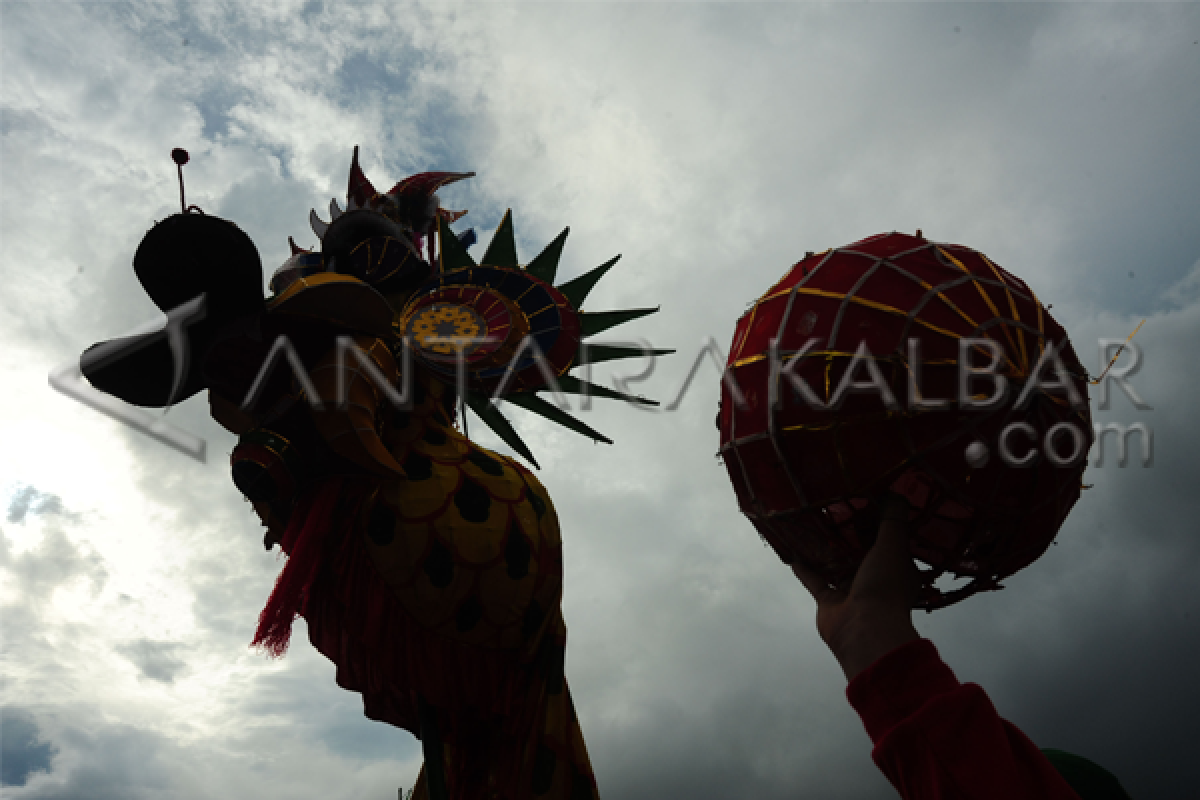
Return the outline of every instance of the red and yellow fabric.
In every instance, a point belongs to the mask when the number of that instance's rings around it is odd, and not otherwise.
[[[444,383],[418,369],[413,379],[414,404],[407,412],[362,396],[353,413],[372,412],[371,427],[403,476],[359,475],[326,478],[295,507],[282,545],[291,557],[275,593],[290,585],[298,612],[306,618],[311,642],[336,664],[338,685],[362,694],[366,716],[419,733],[418,697],[435,709],[444,742],[448,789],[452,798],[596,798],[595,782],[564,674],[566,630],[561,612],[562,548],[555,508],[541,483],[516,461],[491,453],[463,437],[450,423],[451,396]],[[283,602],[274,595],[262,619],[278,621],[289,616],[272,610]],[[362,341],[368,352],[382,343]]]

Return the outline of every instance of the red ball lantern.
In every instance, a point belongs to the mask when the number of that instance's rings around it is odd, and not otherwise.
[[[999,581],[1034,562],[1049,546],[1080,494],[1087,453],[1094,438],[1087,402],[1087,376],[1063,331],[1024,282],[970,247],[929,242],[918,235],[883,234],[802,259],[737,322],[718,417],[722,455],[744,513],[785,563],[801,563],[821,573],[832,586],[847,586],[875,538],[884,493],[891,489],[910,500],[911,554],[924,566],[917,607],[929,610],[949,605],[978,591],[1001,588]]]

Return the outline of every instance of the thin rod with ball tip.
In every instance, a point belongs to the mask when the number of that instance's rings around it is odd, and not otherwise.
[[[189,162],[189,155],[186,150],[179,148],[174,148],[171,153],[173,159],[177,166],[180,191],[181,213],[187,214],[187,208],[185,203],[184,186],[182,174],[182,166]]]

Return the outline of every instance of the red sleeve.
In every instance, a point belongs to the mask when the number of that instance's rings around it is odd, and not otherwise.
[[[905,644],[885,655],[853,679],[847,688],[847,698],[860,716],[874,745],[873,760],[906,800],[971,800],[1024,798],[1028,800],[1080,800],[1036,746],[1019,729],[999,716],[981,686],[960,683],[929,641],[922,639]]]

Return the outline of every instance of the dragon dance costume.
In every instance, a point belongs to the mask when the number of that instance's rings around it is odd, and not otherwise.
[[[121,358],[81,359],[82,371],[96,387],[141,406],[164,407],[207,388],[213,418],[240,438],[232,456],[233,479],[267,526],[266,547],[279,543],[289,557],[261,617],[254,643],[279,656],[286,650],[294,617],[304,616],[312,644],[336,665],[338,685],[362,694],[366,716],[410,731],[422,739],[426,760],[414,794],[419,798],[594,798],[597,787],[564,673],[566,629],[562,613],[562,545],[556,511],[544,487],[520,461],[488,451],[468,439],[454,424],[467,405],[506,442],[535,466],[532,454],[488,397],[493,394],[595,439],[609,440],[534,393],[546,387],[649,403],[595,386],[566,374],[578,364],[642,355],[642,350],[586,345],[585,337],[657,309],[582,313],[583,299],[616,259],[561,286],[553,286],[566,230],[526,267],[518,264],[510,214],[506,215],[478,265],[448,225],[465,213],[442,210],[435,190],[472,174],[423,172],[378,193],[360,170],[355,149],[344,211],[333,201],[329,224],[311,214],[321,251],[298,248],[271,279],[272,298],[262,298],[262,272],[255,246],[233,223],[189,209],[154,226],[133,259],[135,272],[155,303],[166,312],[204,294],[204,315],[187,326],[182,364],[177,343],[164,330],[121,342]]]

